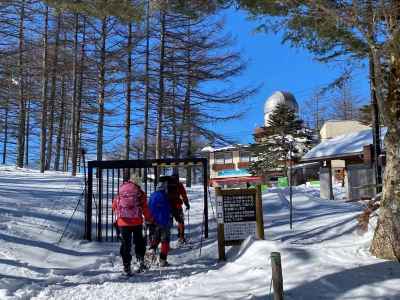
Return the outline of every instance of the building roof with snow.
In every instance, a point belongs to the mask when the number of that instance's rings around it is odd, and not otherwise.
[[[367,126],[356,120],[328,120],[322,126],[320,131],[321,141],[323,141],[342,135],[361,131],[370,129],[371,127]]]
[[[372,129],[369,129],[357,132],[348,134],[344,134],[322,142],[313,148],[303,156],[302,161],[314,161],[328,159],[338,159],[363,154],[363,146],[369,145],[373,143]],[[386,133],[387,128],[381,128],[381,139],[383,139]]]
[[[215,152],[226,151],[238,149],[243,148],[247,148],[250,146],[247,144],[238,144],[234,145],[230,145],[222,147],[216,148],[211,147],[213,146],[207,146],[201,149],[201,152]]]

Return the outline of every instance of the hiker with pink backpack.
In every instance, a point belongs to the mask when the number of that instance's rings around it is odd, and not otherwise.
[[[131,253],[132,243],[132,237],[135,244],[135,252],[137,260],[139,264],[136,272],[143,272],[146,268],[144,261],[144,257],[146,248],[143,233],[143,215],[147,223],[152,223],[152,218],[147,205],[147,196],[140,186],[130,180],[129,170],[125,169],[123,175],[123,182],[119,189],[117,196],[113,199],[112,208],[115,213],[117,218],[116,222],[121,235],[121,242],[120,253],[122,258],[125,274],[129,276],[132,275],[131,266],[132,257]]]

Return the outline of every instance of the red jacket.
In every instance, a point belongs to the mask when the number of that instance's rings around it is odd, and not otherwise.
[[[147,197],[145,193],[140,187],[140,186],[130,181],[127,182],[122,183],[125,184],[132,184],[136,186],[134,187],[139,189],[140,196],[139,196],[137,200],[136,198],[137,204],[141,209],[144,216],[146,220],[151,222],[152,218],[149,210],[147,204]],[[117,225],[120,227],[129,226],[142,225],[143,223],[143,216],[142,215],[132,218],[117,218]],[[119,193],[113,200],[112,204],[112,208],[115,213],[117,210],[118,200],[120,196]]]
[[[184,185],[180,182],[179,181],[176,187],[172,187],[171,192],[169,189],[168,193],[169,199],[170,199],[172,208],[182,208],[182,204],[185,203],[185,205],[188,205],[189,201],[187,195]]]

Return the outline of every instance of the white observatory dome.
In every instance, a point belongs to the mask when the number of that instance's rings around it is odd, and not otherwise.
[[[297,114],[298,110],[298,105],[296,100],[294,96],[290,93],[289,92],[277,91],[267,99],[264,105],[264,124],[265,126],[269,126],[269,122],[270,116],[274,109],[280,104],[284,104],[295,111]]]

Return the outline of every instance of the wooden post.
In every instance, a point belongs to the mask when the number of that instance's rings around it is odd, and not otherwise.
[[[219,259],[220,261],[224,261],[226,260],[225,251],[224,231],[224,224],[218,224],[218,249]]]
[[[283,280],[282,273],[281,260],[281,256],[279,252],[272,252],[270,258],[271,256],[272,277],[274,293],[274,300],[283,300]]]
[[[225,251],[225,247],[224,230],[224,226],[223,222],[218,221],[218,217],[218,216],[217,216],[217,220],[218,222],[217,227],[218,248],[218,257],[220,261],[222,261],[226,260]],[[221,187],[216,187],[215,189],[216,197],[222,197]],[[217,209],[217,215],[218,215],[218,207]],[[217,207],[218,205],[218,199],[217,201]]]
[[[256,215],[257,233],[257,237],[262,240],[264,240],[264,227],[263,214],[262,197],[261,184],[258,184],[256,187],[256,192],[257,190],[256,197]]]
[[[327,160],[327,165],[329,172],[329,200],[334,200],[333,188],[332,175],[332,164],[330,160],[328,162]]]

